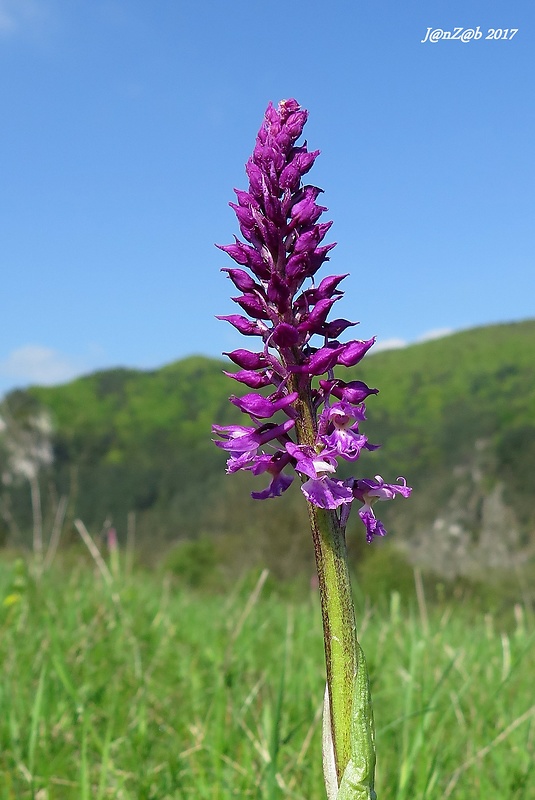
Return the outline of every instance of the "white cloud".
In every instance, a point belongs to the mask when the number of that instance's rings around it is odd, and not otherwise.
[[[8,35],[17,33],[21,30],[40,22],[47,15],[42,3],[37,0],[0,0],[0,35]]]
[[[378,339],[376,343],[370,351],[370,355],[377,352],[395,349],[400,349],[408,346],[412,343],[421,343],[441,338],[452,334],[456,331],[450,328],[438,328],[427,331],[411,342],[400,338],[394,337],[382,340]]]
[[[29,344],[13,350],[4,361],[0,362],[0,377],[14,379],[25,384],[34,383],[44,385],[51,385],[67,381],[73,378],[81,372],[80,366],[74,363],[57,351],[40,345]]]
[[[404,340],[400,338],[392,338],[383,340],[378,339],[369,354],[385,350],[398,349],[406,347],[408,343]]]
[[[441,338],[450,335],[454,332],[452,328],[436,328],[438,329],[433,329],[421,335],[416,341],[419,342],[423,342]]]

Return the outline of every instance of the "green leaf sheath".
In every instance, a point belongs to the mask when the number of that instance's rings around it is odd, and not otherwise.
[[[336,800],[376,800],[376,794],[374,790],[374,779],[376,755],[374,722],[367,667],[363,651],[357,642],[358,660],[358,668],[355,682],[353,704],[351,734],[351,755],[343,776]]]

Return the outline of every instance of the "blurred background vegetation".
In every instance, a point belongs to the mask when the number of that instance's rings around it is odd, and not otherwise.
[[[79,517],[96,537],[114,527],[123,546],[127,543],[139,563],[151,566],[163,564],[193,585],[221,585],[252,569],[267,567],[275,581],[300,578],[306,584],[314,571],[305,504],[296,482],[281,499],[253,502],[248,493],[263,481],[244,474],[225,476],[225,455],[211,441],[210,425],[243,421],[243,415],[228,402],[228,395],[241,389],[221,373],[227,363],[193,356],[151,372],[123,369],[106,370],[57,387],[34,387],[9,393],[0,407],[0,451],[2,478],[0,493],[0,545],[10,549],[40,547],[46,552],[52,536],[64,550],[79,545],[73,521]],[[367,400],[368,419],[360,428],[381,449],[363,455],[357,465],[359,477],[381,474],[389,482],[403,474],[415,489],[409,501],[400,499],[379,508],[390,537],[368,548],[356,513],[351,517],[347,533],[351,555],[361,584],[376,593],[384,586],[413,585],[413,566],[433,576],[433,592],[452,580],[483,586],[495,581],[507,586],[506,574],[529,575],[535,552],[535,507],[533,502],[535,465],[535,320],[464,331],[444,338],[369,356],[343,378],[361,379],[381,391]],[[529,578],[522,578],[529,594]]]

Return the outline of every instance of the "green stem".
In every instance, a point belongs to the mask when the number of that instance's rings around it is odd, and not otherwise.
[[[331,728],[337,776],[340,781],[351,755],[351,726],[354,689],[357,670],[357,642],[356,625],[347,558],[345,535],[333,511],[324,510],[309,503],[308,507],[313,539],[319,583],[323,624],[327,679],[331,716]]]

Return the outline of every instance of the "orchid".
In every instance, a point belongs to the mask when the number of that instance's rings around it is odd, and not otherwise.
[[[386,484],[382,478],[343,478],[336,474],[341,460],[356,464],[363,450],[376,450],[359,427],[366,418],[365,399],[379,391],[358,380],[343,381],[334,370],[359,364],[376,339],[341,341],[340,336],[358,323],[341,318],[329,319],[329,314],[344,294],[339,287],[347,274],[330,275],[317,282],[316,277],[336,243],[323,243],[332,223],[320,221],[327,207],[316,203],[323,190],[303,181],[320,153],[298,143],[308,115],[293,98],[268,107],[251,156],[246,165],[248,190],[235,190],[236,202],[229,203],[235,212],[242,239],[218,247],[239,265],[223,270],[239,293],[232,298],[242,312],[220,317],[245,336],[259,340],[256,349],[241,348],[226,354],[239,369],[225,374],[254,391],[229,400],[250,418],[251,425],[212,426],[216,445],[227,452],[227,473],[243,470],[270,478],[267,487],[251,493],[254,500],[275,499],[289,489],[297,473],[308,506],[320,585],[327,668],[327,688],[324,713],[324,771],[329,800],[374,799],[373,782],[375,747],[366,666],[357,639],[347,562],[345,527],[354,502],[360,503],[359,516],[365,527],[368,543],[387,532],[372,510],[376,501],[411,495],[403,477],[400,484]]]

